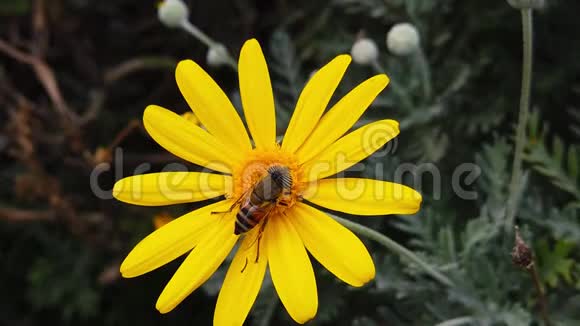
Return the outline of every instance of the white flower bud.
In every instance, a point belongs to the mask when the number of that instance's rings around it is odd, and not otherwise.
[[[165,0],[159,4],[158,11],[158,17],[161,22],[165,25],[172,28],[176,28],[182,26],[183,22],[188,20],[189,12],[188,8],[185,3],[181,0]]]
[[[545,4],[545,0],[507,0],[508,3],[513,7],[517,9],[541,9],[543,8]]]
[[[377,60],[379,53],[378,47],[374,41],[370,39],[366,38],[361,38],[356,40],[353,45],[351,49],[351,55],[354,62],[358,64],[364,65],[368,65]]]
[[[229,58],[227,50],[225,46],[221,43],[217,43],[209,48],[206,56],[206,60],[209,66],[216,67],[222,66],[228,63],[228,58]]]
[[[415,26],[409,23],[398,23],[391,28],[387,35],[386,41],[388,49],[394,54],[400,56],[406,56],[411,54],[415,52],[419,49],[420,45],[420,37],[418,32]]]

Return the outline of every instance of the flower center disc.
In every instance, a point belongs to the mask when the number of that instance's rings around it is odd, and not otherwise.
[[[294,155],[284,152],[278,148],[270,151],[254,150],[250,151],[242,163],[233,170],[233,192],[229,198],[236,200],[251,193],[258,182],[266,176],[270,167],[275,166],[282,166],[288,168],[292,182],[292,186],[289,193],[280,195],[284,197],[284,206],[274,202],[275,207],[272,215],[277,215],[281,213],[286,209],[293,206],[300,197],[304,187],[302,181],[302,172]]]

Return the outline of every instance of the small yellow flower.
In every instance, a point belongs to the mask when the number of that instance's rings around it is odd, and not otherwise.
[[[329,101],[352,59],[347,55],[340,55],[314,74],[302,91],[281,145],[276,142],[276,124],[273,95],[268,69],[259,43],[253,39],[244,43],[239,60],[239,84],[244,113],[253,144],[248,136],[244,124],[226,95],[215,82],[199,65],[189,60],[181,61],[176,68],[176,80],[182,94],[205,129],[200,128],[168,110],[152,105],[146,108],[143,119],[146,130],[166,150],[188,161],[221,173],[191,172],[162,172],[129,177],[116,182],[113,193],[118,200],[137,205],[156,206],[199,201],[224,196],[222,200],[181,216],[148,236],[132,250],[122,264],[121,272],[124,277],[135,277],[151,271],[187,253],[189,253],[159,297],[156,307],[161,313],[169,312],[210,277],[222,263],[237,242],[241,241],[227,274],[217,300],[213,325],[242,325],[260,289],[267,266],[280,300],[292,318],[299,323],[305,323],[316,315],[318,304],[317,289],[312,265],[307,252],[341,280],[353,286],[360,287],[374,278],[375,268],[370,255],[362,242],[351,232],[310,203],[332,210],[358,215],[411,214],[419,210],[421,195],[409,187],[379,180],[351,178],[328,178],[352,166],[370,155],[399,133],[398,122],[391,120],[376,121],[349,133],[350,129],[388,83],[387,75],[377,75],[358,85],[324,114]],[[287,167],[293,185],[285,195],[285,202],[271,202],[272,212],[256,226],[242,235],[233,234],[241,199],[249,195],[271,166]]]

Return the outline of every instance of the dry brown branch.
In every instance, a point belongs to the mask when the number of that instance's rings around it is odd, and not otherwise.
[[[534,259],[533,252],[523,239],[520,234],[518,226],[515,226],[515,243],[512,252],[512,260],[514,264],[529,273],[530,276],[533,281],[534,286],[538,295],[538,303],[540,310],[540,315],[546,326],[550,326],[552,324],[549,316],[546,294],[541,282]]]
[[[176,60],[169,57],[141,57],[128,60],[107,70],[104,75],[104,80],[107,85],[121,79],[133,73],[144,70],[159,69],[173,69],[176,65]]]
[[[31,43],[32,49],[32,53],[34,53],[36,57],[40,58],[45,56],[46,50],[48,49],[49,33],[47,21],[46,17],[45,2],[44,0],[37,0],[33,2],[33,7],[31,21],[32,29],[34,36],[34,42]]]
[[[47,210],[40,211],[28,210],[24,210],[12,208],[0,208],[0,220],[3,220],[11,222],[25,222],[48,221],[52,221],[56,220],[56,216],[53,211]]]
[[[102,108],[105,101],[106,96],[104,90],[99,89],[97,90],[92,90],[89,95],[89,104],[87,108],[82,115],[79,120],[79,125],[83,126],[89,123],[97,118]]]
[[[134,120],[129,121],[127,125],[118,133],[117,134],[113,141],[110,143],[108,147],[107,147],[109,151],[112,151],[121,144],[122,141],[128,136],[136,129],[141,127],[141,122],[138,120],[134,119]]]
[[[76,120],[78,118],[75,113],[71,111],[63,98],[57,81],[53,72],[47,64],[42,60],[15,48],[0,38],[0,51],[14,59],[22,63],[30,65],[33,69],[38,79],[41,83],[59,114],[64,121]]]

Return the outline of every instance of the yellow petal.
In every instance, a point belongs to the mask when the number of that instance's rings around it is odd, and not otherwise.
[[[181,115],[182,117],[196,125],[200,125],[200,122],[199,119],[195,116],[196,115],[192,112],[189,111],[182,114]]]
[[[383,120],[368,124],[346,135],[338,140],[310,161],[303,166],[304,174],[309,181],[321,179],[345,170],[360,161],[371,155],[399,133],[398,123],[393,120]]]
[[[238,114],[224,92],[208,74],[201,67],[191,60],[182,60],[177,66],[175,74],[177,83],[180,90],[189,105],[202,124],[209,132],[223,143],[231,147],[232,151],[244,152],[251,149],[251,145],[244,126]]]
[[[186,120],[180,116],[170,111],[155,105],[151,105],[146,108],[143,118],[144,126],[147,131],[154,140],[168,151],[181,158],[204,167],[214,170],[227,173],[231,173],[231,166],[239,161],[239,155],[235,155],[230,149],[216,138],[201,128]]]
[[[371,256],[364,245],[357,236],[324,213],[317,209],[301,203],[297,203],[292,210],[290,214],[290,220],[296,229],[302,239],[304,244],[313,257],[317,260],[327,269],[343,281],[353,286],[359,287],[365,284],[374,278],[375,274],[375,268]]]
[[[419,210],[422,198],[418,192],[411,188],[400,184],[370,179],[348,178],[339,178],[335,179],[324,179],[310,184],[303,195],[304,198],[315,204],[332,210],[339,211],[355,215],[375,215],[398,214],[411,214],[415,213]]]
[[[325,114],[301,147],[297,151],[298,157],[301,163],[308,161],[330,145],[350,129],[370,105],[381,91],[385,88],[389,81],[387,75],[377,75],[365,81],[356,87],[346,95]]]
[[[265,232],[266,249],[268,256],[268,261],[272,280],[281,301],[291,317],[297,322],[303,324],[313,318],[317,312],[318,302],[316,283],[311,263],[300,237],[290,222],[284,216],[276,216],[268,220]]]
[[[240,94],[244,112],[248,126],[256,147],[260,149],[273,149],[276,145],[276,126],[274,100],[270,77],[265,59],[261,48],[257,40],[252,39],[245,42],[241,50],[238,67],[239,67],[239,78]]]
[[[191,252],[178,269],[164,289],[159,298],[156,304],[156,308],[162,313],[167,313],[173,309],[195,290],[211,277],[227,256],[233,247],[238,237],[234,232],[234,220],[232,214],[218,218],[218,222],[206,230],[196,246]]]
[[[351,60],[350,55],[339,55],[330,62],[316,72],[308,82],[302,91],[298,100],[293,114],[286,131],[282,145],[282,149],[293,154],[303,143],[319,121],[333,94],[344,74]]]
[[[224,194],[231,186],[231,176],[217,174],[193,172],[160,172],[133,176],[121,179],[115,183],[113,190],[113,196],[119,200],[127,203],[145,206],[157,206],[200,201],[216,197]]]
[[[228,210],[231,205],[231,201],[221,201],[204,207],[184,215],[172,221],[150,234],[135,246],[122,263],[120,269],[121,274],[127,278],[139,276],[153,270],[170,262],[190,250],[199,243],[200,239],[206,234],[206,230],[212,225],[215,225],[219,219],[216,215],[212,215],[211,212]]]
[[[248,314],[259,292],[265,274],[267,263],[267,257],[263,243],[260,244],[261,250],[260,254],[261,258],[256,262],[257,246],[255,239],[255,234],[258,230],[257,226],[245,237],[234,258],[228,270],[218,297],[214,317],[214,326],[225,326],[242,325]]]

